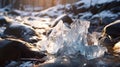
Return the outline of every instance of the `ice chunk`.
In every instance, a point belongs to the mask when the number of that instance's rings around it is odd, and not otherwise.
[[[81,50],[82,49],[84,49],[84,46],[87,45],[87,41],[86,40],[85,41],[86,37],[88,30],[87,30],[89,26],[89,22],[84,21],[84,22],[81,23],[81,21],[77,21],[72,24],[71,25],[71,30],[69,31],[68,32],[64,38],[64,46],[65,48],[63,50],[65,49],[64,53],[65,52],[64,54],[73,54]]]
[[[90,24],[91,23],[87,21],[83,21],[77,20],[75,21],[70,25],[70,29],[67,28],[62,21],[58,22],[58,23],[53,29],[53,30],[49,36],[46,42],[47,44],[45,49],[46,49],[48,53],[53,54],[58,54],[59,56],[74,54],[78,52],[79,52],[83,55],[88,59],[91,59],[99,57],[103,55],[106,50],[107,49],[101,46],[92,44],[94,45],[92,46],[88,45],[87,39],[88,29]]]
[[[85,49],[82,50],[81,53],[83,55],[89,60],[89,59],[93,59],[101,56],[105,54],[103,53],[107,51],[107,49],[106,48],[99,45],[95,45],[91,46],[86,46]]]
[[[47,51],[52,54],[57,53],[57,52],[62,46],[64,42],[64,40],[63,40],[65,32],[67,28],[66,27],[61,20],[53,29],[48,38],[48,40]]]

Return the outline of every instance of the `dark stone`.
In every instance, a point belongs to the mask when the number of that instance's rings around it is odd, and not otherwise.
[[[120,6],[116,7],[115,7],[111,9],[111,12],[116,13],[120,12]]]
[[[38,38],[33,38],[35,39],[31,38],[34,36],[38,36],[39,38],[39,35],[34,31],[35,30],[27,26],[18,24],[18,25],[15,24],[14,26],[14,23],[12,24],[6,28],[2,37],[4,38],[11,37],[22,39],[22,40],[33,43],[34,42],[36,42],[40,39]]]
[[[64,23],[67,23],[69,25],[74,21],[67,15],[65,16],[61,19]]]
[[[73,13],[76,15],[80,13],[83,13],[88,11],[88,9],[84,7],[80,8],[75,8],[73,9]]]
[[[88,9],[84,7],[80,7],[82,6],[86,5],[85,4],[81,2],[82,3],[77,4],[73,4],[69,10],[67,10],[67,12],[71,12],[75,15],[80,14],[78,13],[86,12]]]
[[[116,21],[111,23],[105,26],[103,30],[103,34],[108,35],[112,37],[112,38],[116,38],[120,36],[120,20],[118,20]],[[104,36],[105,35],[103,35],[103,36]]]
[[[7,21],[4,17],[0,17],[0,26],[5,26],[9,24],[9,22],[7,22]]]
[[[32,46],[27,43],[23,43],[18,41],[10,40],[0,40],[0,65],[4,65],[7,61],[16,60],[20,60],[20,58],[36,58],[40,59],[44,57],[45,56],[47,56],[45,54],[41,53],[38,51],[33,51],[32,48],[36,48]]]
[[[9,15],[20,16],[20,13],[17,12],[13,10],[8,12]]]
[[[66,14],[64,14],[60,16],[54,20],[52,25],[51,26],[51,27],[55,27],[59,22],[60,20],[64,21],[62,22],[65,23],[69,25],[74,21]]]
[[[99,44],[107,48],[108,50],[108,52],[112,53],[113,51],[113,47],[115,43],[116,42],[112,42],[110,38],[106,36],[105,36],[101,38],[100,37]]]
[[[119,40],[120,42],[120,20],[118,20],[116,21],[111,23],[105,26],[102,32],[101,39],[100,37],[99,43],[104,46],[107,47],[108,51],[108,52],[112,53],[113,52],[113,48],[116,42],[117,43]]]
[[[91,7],[84,7],[84,3],[82,3],[82,2],[78,4],[74,4],[72,7],[73,10],[72,11],[76,16],[77,14],[89,11],[93,14],[96,14],[101,12],[102,11],[106,10],[110,10],[115,13],[120,12],[119,10],[120,2],[120,1],[110,1],[112,2],[108,2],[100,4],[98,3],[97,5],[97,3],[94,5],[89,6]],[[118,8],[118,9],[117,10],[117,8]]]
[[[94,5],[96,6],[91,6],[90,9],[90,11],[94,14],[102,12],[100,11],[109,10],[120,6],[119,2],[120,4],[120,1],[113,1],[111,2],[99,4]]]

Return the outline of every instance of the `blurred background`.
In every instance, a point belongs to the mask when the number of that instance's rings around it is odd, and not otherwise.
[[[73,3],[79,0],[0,0],[0,8],[7,7],[5,6],[11,5],[11,8],[22,9],[23,10],[24,8],[24,10],[28,8],[33,7],[33,9],[37,8],[37,9],[41,10],[39,9],[44,9],[48,8],[52,6],[54,6],[58,4],[62,4]]]

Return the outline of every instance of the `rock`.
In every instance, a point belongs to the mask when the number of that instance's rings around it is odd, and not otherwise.
[[[102,37],[99,41],[99,44],[102,45],[108,49],[108,52],[113,52],[113,49],[112,49],[115,43],[116,42],[112,42],[110,38],[105,36],[106,37]]]
[[[118,42],[114,45],[113,49],[115,53],[120,53],[120,42]]]
[[[119,32],[120,33],[119,29],[120,31],[120,20],[118,20],[116,21],[111,23],[105,26],[102,33],[102,36],[106,36],[106,35],[111,37],[112,38],[116,38],[120,36]]]
[[[98,14],[99,17],[102,18],[101,21],[102,19],[102,23],[107,24],[109,20],[109,24],[110,23],[114,21],[119,19],[119,14],[120,16],[119,11],[120,13],[120,7],[119,9],[120,3],[119,5],[120,1],[117,0],[117,1],[112,0],[112,1],[105,2],[101,0],[100,1],[96,1],[96,2],[93,0],[88,0],[89,3],[88,3],[83,0],[81,0],[77,2],[73,5],[73,10],[74,11],[70,12],[70,14],[73,13],[75,15],[79,15],[77,14],[81,15],[77,18],[81,17],[80,18],[92,21],[94,21],[94,19],[90,17],[95,17],[93,16]],[[89,13],[89,11],[92,15],[88,17],[89,16],[85,13]],[[99,18],[98,19],[94,18],[98,21],[96,22],[99,22]],[[106,11],[109,11],[110,13],[107,12]],[[106,12],[105,15],[104,12]],[[87,17],[83,17],[86,16],[87,15]],[[109,15],[106,14],[108,13]]]
[[[20,60],[22,58],[36,58],[40,59],[46,56],[45,54],[41,53],[40,53],[39,49],[33,46],[31,46],[31,45],[20,40],[9,40],[5,39],[7,40],[0,40],[0,65],[3,65],[7,62],[13,60]]]
[[[13,10],[8,12],[9,15],[20,16],[20,15],[21,14],[16,11]]]
[[[51,27],[55,27],[59,22],[60,20],[64,21],[62,22],[65,23],[69,25],[74,21],[66,14],[64,14],[56,18],[53,22],[53,24],[51,24]]]
[[[99,41],[101,45],[103,45],[107,47],[109,52],[113,52],[114,50],[117,50],[119,47],[118,47],[119,42],[118,41],[120,41],[120,34],[119,33],[120,33],[119,29],[120,30],[120,20],[118,20],[105,26],[102,32],[102,36],[101,36],[101,39]],[[117,42],[118,42],[118,43]],[[117,44],[116,43],[117,43]]]
[[[116,13],[120,12],[120,7],[118,6],[113,8],[110,10],[114,13]]]
[[[36,33],[34,29],[28,26],[27,26],[20,24],[13,23],[6,28],[2,37],[4,38],[11,37],[22,39],[22,40],[33,43],[38,41],[39,40],[40,40],[39,36],[40,37],[38,33]],[[36,38],[33,37],[36,36]]]
[[[80,2],[75,4],[76,9],[76,13],[79,13],[89,11],[93,13],[94,14],[98,13],[105,10],[112,10],[114,12],[115,11],[116,12],[120,10],[118,9],[116,10],[117,9],[112,9],[118,7],[119,9],[120,4],[119,5],[120,1],[114,1],[102,3],[97,3],[93,5],[92,4],[87,7],[85,7],[85,6],[89,5],[84,3],[81,1],[83,0],[79,1]],[[94,2],[93,1],[93,3],[94,3]],[[77,9],[77,7],[78,7],[78,8]],[[82,11],[82,9],[83,9],[83,10]]]
[[[3,26],[8,25],[6,24],[10,24],[9,23],[5,17],[0,17],[0,27]]]

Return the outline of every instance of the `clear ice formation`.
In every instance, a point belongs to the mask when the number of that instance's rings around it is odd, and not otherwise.
[[[60,55],[67,55],[74,54],[78,52],[79,52],[83,55],[88,59],[93,59],[101,56],[105,54],[103,53],[108,50],[106,48],[99,45],[88,45],[87,40],[88,29],[90,24],[90,22],[86,21],[75,20],[70,26],[70,28],[67,27],[67,25],[66,27],[62,21],[58,21],[60,22],[54,27],[47,40],[46,41],[47,45],[45,45],[45,49],[46,49],[48,53],[53,54],[55,54],[59,52]]]

